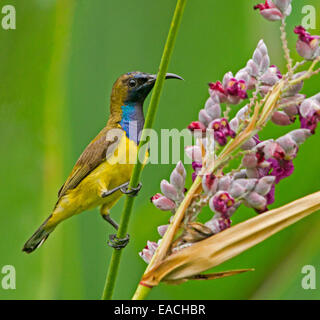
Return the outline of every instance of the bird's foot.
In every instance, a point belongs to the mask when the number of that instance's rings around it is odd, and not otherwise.
[[[138,186],[134,188],[130,188],[129,190],[128,185],[124,186],[120,188],[120,191],[125,194],[132,197],[137,196],[142,187],[142,185],[140,181],[138,185]]]
[[[123,188],[127,188],[129,184],[129,182],[127,182],[115,188],[110,190],[106,190],[102,191],[101,196],[103,198],[104,198],[116,192],[117,191],[122,189]]]
[[[106,190],[101,193],[101,197],[104,198],[110,195],[119,190],[124,194],[125,194],[132,197],[137,195],[139,192],[142,186],[142,185],[140,182],[137,187],[129,189],[129,182],[127,182],[115,188],[110,190]]]
[[[115,249],[120,250],[124,248],[128,244],[130,237],[128,233],[125,238],[118,238],[116,234],[111,234],[110,236],[109,234],[109,239],[107,243],[109,246]]]
[[[114,230],[118,230],[119,228],[119,226],[117,222],[116,222],[111,218],[109,213],[107,214],[102,214],[103,219],[106,221],[116,229]]]

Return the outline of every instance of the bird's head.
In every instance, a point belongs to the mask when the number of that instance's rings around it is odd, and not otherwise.
[[[112,102],[117,102],[121,104],[140,104],[142,105],[145,99],[148,95],[152,89],[155,83],[156,79],[156,75],[136,71],[127,73],[119,77],[116,81],[113,86],[111,98]],[[170,73],[166,73],[166,79],[178,79],[183,80],[180,76]]]

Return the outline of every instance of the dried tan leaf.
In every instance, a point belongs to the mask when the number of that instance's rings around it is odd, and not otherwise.
[[[169,256],[149,269],[147,273],[143,276],[142,282],[150,286],[156,286],[161,281],[176,280],[189,278],[213,267],[217,266],[259,243],[283,229],[316,211],[320,210],[320,191],[263,214],[262,214],[232,227],[228,229],[174,253]]]
[[[250,271],[254,271],[254,269],[250,268],[252,269],[246,269],[232,270],[219,272],[207,274],[200,274],[192,276],[188,278],[176,280],[166,280],[165,282],[169,284],[173,284],[176,285],[180,284],[189,280],[212,280],[226,277],[231,276],[242,273]]]

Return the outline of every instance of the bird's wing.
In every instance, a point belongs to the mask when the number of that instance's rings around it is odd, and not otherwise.
[[[66,194],[68,190],[76,188],[81,181],[88,175],[97,167],[112,155],[114,151],[118,145],[120,141],[119,134],[109,138],[107,134],[109,129],[106,126],[97,136],[86,148],[77,161],[71,173],[64,184],[60,189],[58,193],[59,199]]]

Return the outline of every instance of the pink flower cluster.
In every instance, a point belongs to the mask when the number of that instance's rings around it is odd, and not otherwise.
[[[182,235],[175,243],[175,249],[203,240],[203,234],[215,234],[230,227],[232,216],[242,204],[253,209],[259,214],[265,212],[275,200],[276,186],[284,179],[292,175],[294,168],[293,162],[306,139],[315,133],[317,126],[320,121],[320,93],[308,98],[301,91],[309,71],[296,72],[296,67],[289,69],[287,73],[282,73],[277,66],[271,64],[267,47],[261,39],[246,65],[234,75],[230,71],[225,74],[222,81],[210,82],[209,87],[209,97],[205,103],[204,108],[199,111],[198,120],[190,122],[188,128],[194,136],[196,143],[185,148],[186,155],[192,159],[192,181],[201,178],[202,190],[189,205],[182,225]],[[254,113],[253,108],[261,106],[279,84],[283,86],[275,104],[262,126],[256,126],[251,135],[239,144],[236,155],[232,154],[234,158],[238,157],[239,165],[236,169],[229,170],[230,163],[223,163],[212,172],[207,170],[209,158],[217,159],[231,139],[237,139],[250,122]],[[170,182],[162,180],[160,187],[162,191],[150,199],[158,209],[174,213],[185,198],[186,170],[180,161],[170,176]],[[306,60],[319,59],[320,51],[319,46],[320,36],[312,36],[300,25],[293,30],[299,37],[296,48],[299,54]],[[259,9],[262,16],[269,20],[283,20],[292,12],[291,0],[268,0],[263,4],[256,5],[254,9]],[[296,126],[280,137],[261,141],[257,134],[269,120],[279,126],[290,126],[300,121],[300,129]],[[197,228],[192,228],[194,222],[205,206],[209,207],[213,214],[209,220],[203,224],[197,223]],[[158,244],[149,241],[147,246],[140,254],[145,261],[149,262]],[[158,226],[158,233],[163,237],[169,225]],[[201,233],[201,225],[203,226],[205,233]],[[200,230],[201,235],[195,233]],[[240,105],[239,109],[232,111]],[[233,112],[233,117],[228,116]],[[311,74],[317,74],[320,70]]]

